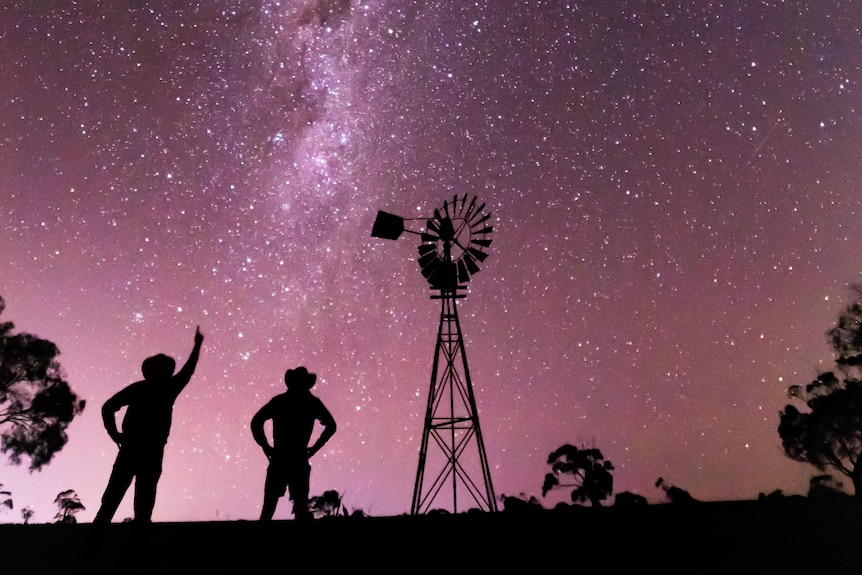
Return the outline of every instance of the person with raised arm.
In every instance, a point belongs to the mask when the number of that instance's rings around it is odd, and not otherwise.
[[[102,408],[102,417],[106,430],[119,449],[99,510],[93,524],[109,524],[131,483],[135,479],[134,500],[134,523],[150,524],[155,501],[157,486],[162,470],[164,451],[171,428],[174,403],[189,382],[196,368],[204,338],[198,327],[194,336],[194,347],[183,367],[174,375],[176,364],[174,359],[162,353],[146,358],[142,364],[143,380],[131,384],[115,394],[105,402]],[[117,427],[116,414],[122,407],[126,408],[121,429]]]

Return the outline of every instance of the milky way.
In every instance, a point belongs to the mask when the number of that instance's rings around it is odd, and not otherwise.
[[[385,516],[409,511],[439,312],[416,262],[416,242],[406,236],[392,243],[369,235],[378,208],[408,217],[427,217],[446,199],[465,192],[486,201],[495,228],[489,257],[458,305],[496,494],[539,494],[549,452],[566,443],[596,446],[614,463],[615,488],[663,502],[658,476],[704,500],[753,499],[761,492],[804,493],[814,469],[784,457],[776,429],[789,385],[807,383],[833,359],[823,333],[832,326],[862,268],[859,153],[862,148],[862,6],[852,2],[641,2],[332,0],[168,2],[82,1],[6,2],[0,11],[0,294],[8,304],[3,319],[58,344],[68,382],[89,405],[69,429],[70,443],[42,473],[2,465],[0,479],[17,507],[0,521],[20,521],[19,508],[33,506],[36,521],[51,521],[55,494],[75,488],[86,507],[79,520],[92,519],[117,450],[102,427],[99,410],[106,398],[138,378],[141,359],[160,351],[185,360],[197,324],[206,337],[198,371],[177,403],[154,520],[256,519],[260,506],[266,462],[247,426],[255,411],[281,389],[284,369],[303,364],[320,376],[315,390],[338,419],[338,433],[313,462],[312,494],[337,488],[347,507]],[[126,500],[116,518],[132,515]],[[291,517],[284,503],[275,518]]]

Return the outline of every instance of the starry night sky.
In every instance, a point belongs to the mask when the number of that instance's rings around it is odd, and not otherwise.
[[[283,388],[284,369],[304,364],[319,377],[315,391],[336,416],[340,430],[313,462],[312,495],[337,488],[347,508],[384,516],[409,512],[440,308],[416,266],[416,237],[388,241],[369,237],[378,208],[408,217],[426,217],[455,194],[474,194],[487,203],[494,229],[491,253],[458,306],[496,494],[540,494],[548,454],[565,442],[598,447],[615,466],[615,493],[629,490],[662,502],[658,476],[704,500],[753,499],[761,492],[805,493],[814,468],[786,458],[776,430],[789,385],[807,383],[832,364],[826,337],[862,268],[860,198],[862,135],[862,4],[850,0],[738,2],[301,0],[192,2],[10,1],[0,5],[0,294],[8,304],[3,319],[58,344],[67,380],[89,405],[70,427],[68,446],[41,473],[0,465],[0,481],[12,494],[16,509],[0,521],[20,521],[20,507],[33,506],[37,522],[53,520],[55,494],[75,488],[87,509],[77,519],[92,520],[116,453],[98,414],[103,401],[140,376],[140,361],[161,351],[185,362],[198,324],[206,337],[197,373],[177,404],[154,516],[155,521],[254,519],[259,515],[266,461],[248,430],[253,412]],[[128,498],[114,519],[132,515]],[[285,501],[275,518],[291,517]]]

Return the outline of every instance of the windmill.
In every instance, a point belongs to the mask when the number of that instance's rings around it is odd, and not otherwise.
[[[420,236],[417,262],[432,291],[431,299],[441,300],[441,310],[411,510],[412,515],[427,513],[437,498],[451,497],[452,512],[459,512],[459,502],[464,501],[485,511],[496,511],[497,507],[484,445],[456,304],[456,300],[466,297],[465,285],[480,269],[480,264],[486,259],[492,230],[484,204],[466,194],[445,201],[429,218],[414,218],[407,221],[426,220],[424,231],[405,229],[405,218],[382,211],[378,213],[371,232],[372,237],[395,240],[405,232]]]

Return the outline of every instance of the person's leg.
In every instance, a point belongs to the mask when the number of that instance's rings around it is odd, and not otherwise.
[[[162,467],[164,450],[163,446],[148,449],[141,454],[136,478],[134,500],[134,519],[136,523],[150,523],[154,507],[158,482],[162,471]]]
[[[270,521],[274,514],[278,502],[279,496],[265,489],[264,498],[260,517],[260,521]]]
[[[302,462],[298,462],[291,471],[289,484],[290,498],[293,502],[293,515],[296,520],[307,520],[312,518],[309,508],[310,470],[310,466],[307,461]]]
[[[110,523],[117,509],[130,485],[134,475],[133,459],[126,450],[121,449],[118,454],[101,501],[101,505],[93,521],[94,524],[105,524]]]
[[[260,517],[260,521],[270,521],[272,518],[276,509],[279,498],[284,495],[286,488],[286,482],[283,467],[276,462],[270,461],[267,471],[264,490],[264,498]]]

